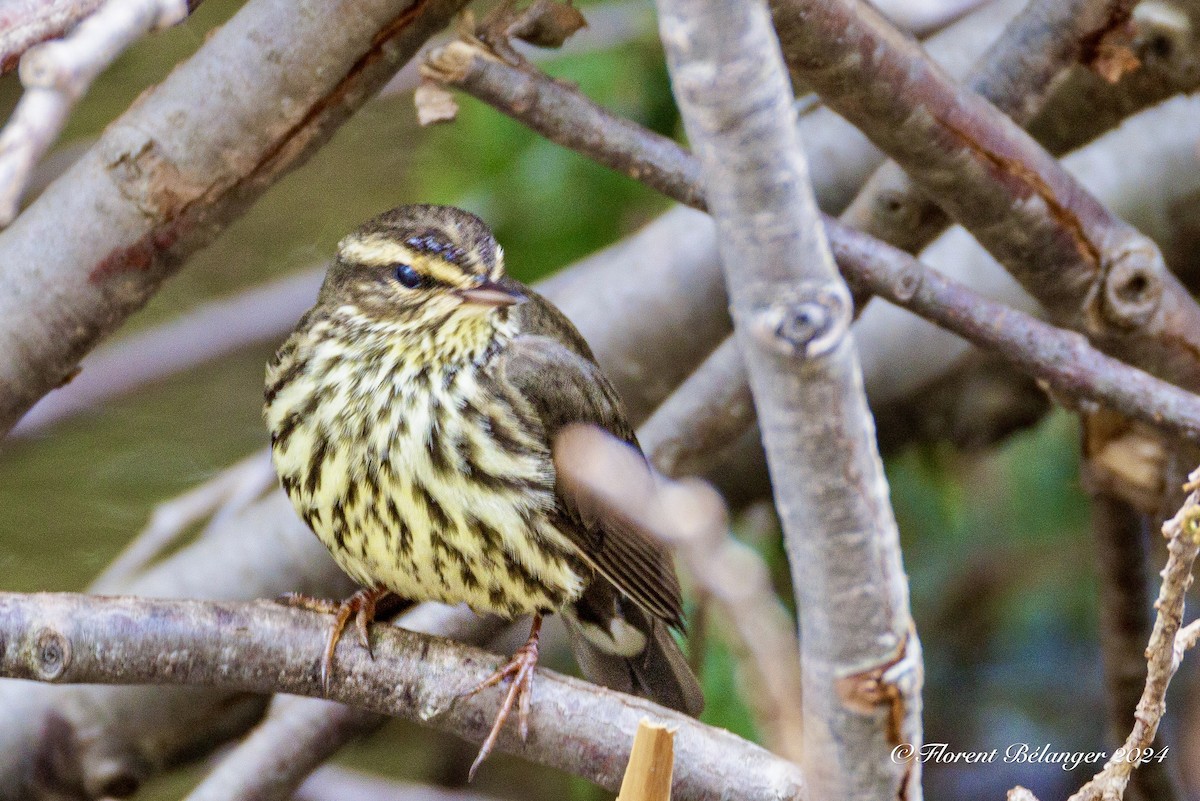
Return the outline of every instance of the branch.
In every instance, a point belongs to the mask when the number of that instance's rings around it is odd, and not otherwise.
[[[1200,398],[1103,354],[1079,336],[987,299],[891,247],[825,217],[825,231],[848,280],[861,283],[888,300],[980,346],[992,350],[1049,385],[1062,399],[1102,402],[1138,420],[1195,438],[1200,430]],[[583,118],[606,129],[612,124],[627,132],[631,124],[597,106],[577,91],[547,78],[544,74],[519,69],[490,57],[478,46],[459,41],[431,54],[429,73],[460,87],[564,146],[581,140],[559,135],[562,127],[575,127]],[[678,145],[642,128],[640,137],[609,137],[601,130],[590,137],[584,154],[598,159],[640,159],[643,181],[653,172],[655,186],[669,188],[673,198],[682,202],[695,197],[701,186],[691,176],[697,171],[696,158]],[[713,420],[692,416],[721,408],[707,398],[678,395],[660,413],[690,421],[690,432],[704,434],[705,447],[719,437],[732,434],[741,421],[737,416]],[[720,388],[726,400],[738,398],[747,383],[738,360],[714,357],[688,387],[691,393],[703,387]],[[712,457],[712,450],[692,449],[685,439],[652,445],[669,449],[664,467]],[[1163,109],[1174,122],[1177,109]],[[661,419],[650,431],[665,424]],[[649,152],[660,157],[643,158]]]
[[[774,18],[786,56],[829,105],[859,127],[902,166],[919,185],[982,243],[1063,326],[1087,333],[1103,350],[1185,386],[1200,385],[1200,308],[1165,267],[1155,244],[1110,213],[1022,130],[979,96],[958,86],[926,57],[916,44],[899,36],[879,15],[855,0],[776,0]]]
[[[81,20],[93,13],[103,0],[14,0],[0,10],[0,76],[16,68],[22,54],[32,46],[45,40],[60,37]]]
[[[273,699],[264,720],[222,760],[187,797],[187,801],[284,801],[290,799],[310,774],[349,741],[379,727],[386,719],[377,713],[316,698],[277,695]],[[427,602],[401,615],[392,624],[410,631],[433,634],[457,641],[480,642],[498,630],[501,621],[493,616],[479,617],[465,607],[450,607]]]
[[[792,621],[772,588],[767,566],[754,550],[734,539],[729,533],[727,510],[719,494],[698,479],[675,483],[652,471],[640,455],[598,427],[578,426],[567,429],[557,437],[554,448],[556,473],[565,487],[588,506],[603,506],[605,513],[634,524],[637,529],[673,548],[703,593],[717,602],[735,629],[758,681],[751,684],[758,696],[749,699],[770,746],[778,753],[799,764],[802,758],[801,672],[795,655],[800,652]]]
[[[714,217],[737,339],[758,414],[790,562],[801,627],[801,666],[804,677],[804,754],[817,797],[920,798],[919,764],[898,764],[890,757],[896,744],[920,742],[921,652],[910,613],[896,525],[886,498],[887,490],[849,328],[851,309],[849,293],[835,267],[824,236],[792,114],[790,83],[777,48],[766,4],[736,0],[659,0],[659,26],[677,103],[702,167],[706,199]]]
[[[1132,418],[1200,442],[1200,397],[1117,360],[1092,347],[1082,335],[1060,329],[988,299],[932,270],[906,253],[830,220],[826,229],[838,233],[831,238],[837,260],[848,276],[882,297],[956,333],[979,346],[995,351],[1018,367],[1045,382],[1060,400],[1099,401]]]
[[[93,149],[44,192],[0,237],[0,338],[7,344],[0,356],[0,432],[7,432],[34,401],[72,376],[82,355],[142,306],[172,271],[251,204],[262,192],[321,145],[436,30],[444,26],[465,0],[251,0],[192,56],[107,128]]]
[[[329,631],[327,617],[269,602],[237,603],[89,597],[71,594],[0,594],[0,635],[4,643],[0,674],[54,682],[202,684],[225,691],[320,695],[319,659]],[[734,785],[745,799],[797,798],[806,791],[798,769],[751,743],[645,701],[539,669],[530,716],[530,739],[523,745],[514,730],[502,734],[498,748],[587,778],[611,790],[617,790],[639,719],[646,716],[676,728],[677,769],[673,791],[679,799],[718,799]],[[376,712],[422,722],[480,743],[488,732],[498,698],[495,692],[454,700],[457,693],[478,684],[504,660],[469,646],[388,626],[373,629],[374,660],[361,648],[349,644],[338,651],[340,681],[333,687],[329,698]]]
[[[126,0],[122,2],[107,2],[82,21],[68,37],[34,46],[21,57],[19,74],[25,91],[0,135],[0,229],[14,219],[36,163],[49,149],[60,133],[73,106],[87,92],[93,80],[129,46],[147,33],[175,25],[186,18],[190,10],[186,0]]]
[[[1119,28],[1129,18],[1133,0],[1033,0],[1005,29],[972,70],[965,84],[1022,127],[1043,107],[1060,73],[1084,55],[1089,43],[1093,50],[1107,33]],[[920,191],[898,164],[891,160],[878,169],[840,219],[848,225],[914,254],[920,251],[951,223],[934,201]]]
[[[1137,705],[1133,728],[1123,744],[1100,772],[1071,797],[1071,801],[1109,801],[1122,798],[1138,760],[1130,758],[1129,754],[1140,755],[1152,745],[1165,710],[1166,692],[1186,650],[1196,644],[1196,626],[1182,627],[1186,591],[1192,582],[1192,569],[1200,548],[1200,495],[1197,491],[1200,474],[1198,470],[1191,474],[1189,484],[1184,488],[1191,493],[1173,519],[1164,523],[1162,530],[1168,541],[1168,559],[1162,574],[1163,581],[1155,607],[1157,614],[1146,652],[1147,674],[1141,697]],[[1025,788],[1017,788],[1009,795],[1028,800],[1034,798]]]

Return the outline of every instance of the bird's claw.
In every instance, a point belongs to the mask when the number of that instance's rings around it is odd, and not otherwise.
[[[373,660],[374,656],[369,634],[369,625],[374,620],[377,603],[390,593],[387,589],[375,588],[359,590],[343,602],[314,598],[297,593],[287,593],[279,599],[283,604],[335,616],[322,661],[320,674],[323,691],[327,696],[330,691],[334,655],[338,644],[350,619],[354,617],[359,640]]]
[[[468,691],[458,694],[457,698],[471,696],[485,689],[499,684],[509,678],[511,682],[492,727],[468,773],[468,780],[472,780],[478,768],[491,752],[514,705],[518,711],[518,731],[523,743],[528,739],[528,720],[534,675],[538,659],[538,639],[540,628],[540,617],[535,617],[528,641],[514,653],[510,661],[486,679]]]

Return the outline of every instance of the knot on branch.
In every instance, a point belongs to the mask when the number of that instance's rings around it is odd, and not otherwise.
[[[831,353],[845,337],[852,319],[852,301],[846,286],[840,283],[803,283],[773,300],[754,303],[749,328],[756,339],[784,356],[814,359]]]
[[[43,681],[54,681],[64,673],[71,660],[71,647],[69,639],[57,630],[44,627],[37,632],[34,639],[34,647],[30,666],[36,678]]]
[[[1104,262],[1099,285],[1099,310],[1102,318],[1106,323],[1126,329],[1133,329],[1147,325],[1158,310],[1164,291],[1161,260],[1155,249],[1135,246],[1120,251],[1113,259]]]

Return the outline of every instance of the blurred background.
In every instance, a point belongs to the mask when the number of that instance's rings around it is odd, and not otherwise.
[[[1078,470],[1079,430],[1073,415],[1059,411],[987,453],[966,455],[934,442],[890,455],[887,466],[926,664],[925,741],[947,743],[951,751],[991,750],[1022,742],[1069,752],[1106,750],[1094,557]],[[658,194],[550,143],[465,95],[456,123],[419,129],[409,91],[371,101],[312,161],[286,178],[183,270],[119,334],[124,338],[215,299],[321,264],[341,236],[381,210],[409,202],[451,203],[475,211],[493,227],[515,277],[531,282],[630,233],[669,207]],[[145,524],[155,504],[186,490],[267,444],[260,414],[263,366],[277,343],[252,346],[27,437],[7,440],[0,456],[0,589],[22,591],[83,589]],[[648,2],[604,3],[624,25],[600,50],[549,56],[543,67],[602,104],[662,134],[682,137]],[[59,149],[86,142],[240,7],[234,0],[206,0],[188,22],[139,43],[102,76],[74,114]],[[459,761],[475,748],[396,721],[341,753],[340,763],[391,777],[454,784],[466,777]],[[1066,797],[1096,769],[998,762],[990,765],[925,765],[926,791],[931,798],[999,798],[1016,783],[1045,798]],[[607,795],[588,784],[497,755],[470,789],[505,799],[603,798]],[[754,738],[754,725],[737,690],[736,665],[718,625],[701,639],[708,722]],[[1171,755],[1193,797],[1200,798],[1199,681],[1192,656],[1176,679],[1166,722]],[[744,516],[740,532],[768,557],[784,599],[790,595],[786,564],[772,520],[760,513]],[[198,765],[158,778],[136,795],[145,801],[180,797],[204,770]],[[6,117],[20,90],[15,74],[0,79],[0,110]]]

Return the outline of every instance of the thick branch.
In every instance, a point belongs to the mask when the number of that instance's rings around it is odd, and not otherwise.
[[[706,199],[714,218],[738,344],[747,369],[788,550],[801,626],[801,663],[804,679],[804,754],[817,797],[920,798],[919,764],[898,764],[890,757],[896,744],[920,742],[920,648],[911,619],[898,539],[850,330],[850,295],[835,267],[824,236],[792,114],[790,86],[764,3],[735,0],[659,0],[660,27],[674,94],[702,167]]]
[[[273,699],[264,720],[217,765],[187,797],[187,801],[284,801],[291,798],[309,775],[350,740],[373,730],[386,720],[377,713],[316,698],[277,695]],[[426,602],[395,619],[394,624],[409,631],[428,633],[458,641],[478,643],[499,629],[499,618],[477,616],[465,607],[451,607]]]
[[[919,185],[983,244],[1062,325],[1088,333],[1107,351],[1185,386],[1200,386],[1200,308],[1165,267],[1153,243],[1110,213],[1022,130],[978,95],[963,89],[933,64],[915,43],[898,35],[875,11],[854,0],[777,0],[774,6],[775,22],[786,55],[829,105],[859,127],[900,164]]]
[[[461,6],[465,0],[304,0],[251,0],[230,22],[215,32],[197,53],[111,125],[86,155],[53,184],[0,237],[0,432],[6,432],[37,399],[71,376],[83,354],[145,303],[163,281],[191,253],[208,242],[277,179],[304,160]]]
[[[1129,18],[1132,0],[1033,0],[1006,28],[999,39],[984,54],[966,81],[967,86],[1023,127],[1042,108],[1060,73],[1083,55],[1087,45],[1094,49],[1104,35],[1120,26]],[[951,223],[935,202],[919,190],[900,166],[891,160],[879,168],[841,218],[846,224],[912,253],[917,253]]]
[[[202,684],[227,691],[320,695],[319,661],[328,632],[327,618],[270,602],[232,603],[91,597],[69,594],[0,594],[0,637],[4,643],[0,672],[7,676],[54,682]],[[793,799],[805,793],[798,768],[731,734],[645,701],[542,670],[536,679],[527,744],[511,729],[501,736],[499,748],[586,777],[611,790],[618,788],[638,720],[646,716],[677,728],[674,796],[683,799],[722,799],[733,785],[744,799]],[[479,742],[487,735],[499,697],[497,691],[455,700],[455,695],[488,677],[503,660],[474,648],[388,626],[373,628],[374,659],[350,641],[338,650],[339,681],[332,689],[329,698],[381,713],[416,720]]]

